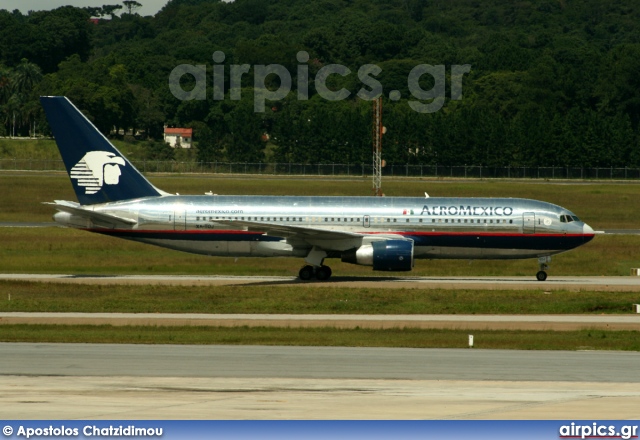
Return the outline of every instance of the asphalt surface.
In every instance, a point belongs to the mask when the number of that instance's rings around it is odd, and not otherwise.
[[[423,380],[563,381],[640,383],[640,353],[588,351],[580,352],[455,349],[364,348],[346,347],[214,346],[100,344],[0,343],[3,360],[0,364],[0,375],[103,376],[246,378],[353,379]]]
[[[176,346],[0,343],[0,412],[4,419],[289,419],[554,419],[637,419],[637,410],[640,406],[640,353],[612,352],[572,352],[441,349],[215,346]]]

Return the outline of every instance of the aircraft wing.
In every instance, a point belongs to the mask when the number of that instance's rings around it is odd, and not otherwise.
[[[297,244],[307,244],[327,250],[345,250],[360,246],[365,235],[358,233],[345,231],[324,229],[305,226],[282,225],[251,221],[237,220],[215,220],[216,223],[242,228],[248,231],[257,232],[262,232],[268,235],[282,237],[295,246]]]
[[[127,225],[136,225],[138,221],[127,218],[111,214],[108,214],[88,209],[79,204],[74,202],[62,201],[57,200],[53,203],[45,202],[44,204],[52,205],[56,209],[60,211],[90,219],[98,222],[99,223],[123,223]]]

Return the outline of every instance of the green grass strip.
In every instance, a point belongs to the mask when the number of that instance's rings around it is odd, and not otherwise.
[[[633,311],[633,304],[638,302],[638,292],[583,292],[531,290],[450,290],[320,287],[310,287],[303,284],[266,286],[185,286],[145,285],[93,285],[12,281],[0,281],[0,312],[64,312],[175,313],[201,313],[224,314],[236,313],[301,314],[603,314],[627,314]]]
[[[468,348],[468,331],[444,330],[396,329],[383,330],[316,328],[288,329],[280,328],[168,327],[140,327],[38,325],[2,325],[0,329],[0,341],[7,342],[97,343],[166,344],[315,346],[444,348]],[[640,336],[638,331],[617,331],[585,330],[569,332],[537,331],[474,331],[474,349],[572,350],[617,350],[640,351]]]

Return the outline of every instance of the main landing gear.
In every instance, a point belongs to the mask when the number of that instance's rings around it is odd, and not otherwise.
[[[548,270],[550,261],[551,261],[551,256],[546,256],[548,257],[538,257],[539,269],[541,269],[537,272],[536,277],[538,281],[545,281],[547,278],[547,274],[546,270]]]
[[[299,274],[299,278],[304,281],[308,281],[315,277],[317,280],[322,281],[328,280],[332,276],[332,271],[330,267],[322,265],[317,267],[309,265],[306,265],[300,269]]]
[[[308,264],[301,268],[299,274],[300,279],[304,281],[310,280],[314,277],[321,282],[327,280],[332,276],[332,272],[330,267],[323,265],[324,260],[327,255],[326,251],[313,247],[305,259]]]

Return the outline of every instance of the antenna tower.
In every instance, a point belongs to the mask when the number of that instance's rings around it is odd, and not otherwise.
[[[373,101],[373,180],[373,190],[375,196],[383,196],[381,185],[382,185],[382,161],[381,157],[382,151],[382,136],[384,132],[384,128],[382,124],[382,95]]]

